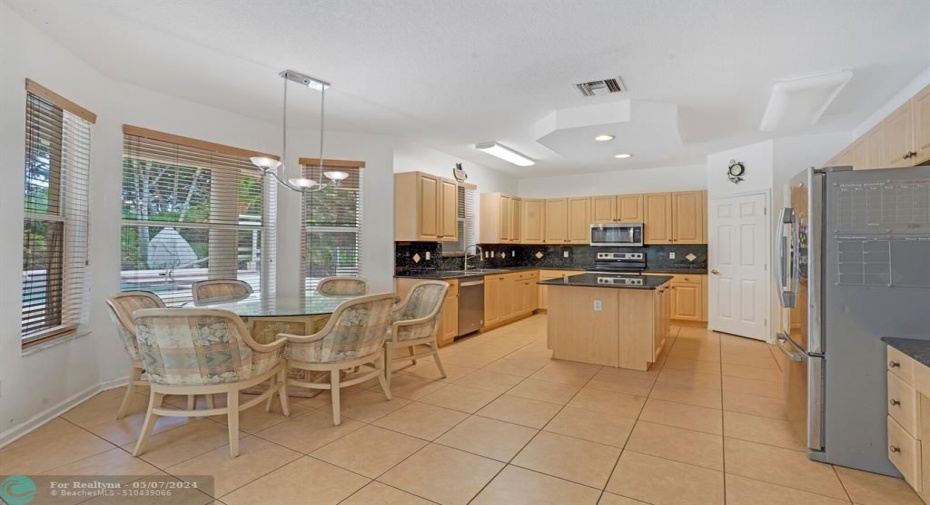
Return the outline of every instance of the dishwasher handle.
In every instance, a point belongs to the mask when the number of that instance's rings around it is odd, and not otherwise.
[[[459,287],[466,287],[483,285],[484,284],[484,280],[482,278],[482,280],[466,282],[462,283],[459,284]]]

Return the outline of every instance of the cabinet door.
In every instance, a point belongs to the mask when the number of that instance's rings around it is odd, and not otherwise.
[[[701,191],[681,192],[671,194],[672,204],[671,214],[672,218],[672,242],[678,244],[699,244],[704,243],[704,220],[705,192]]]
[[[511,224],[511,242],[520,244],[522,235],[522,223],[523,201],[519,198],[514,197],[512,200]]]
[[[567,232],[567,199],[547,199],[545,206],[545,242],[551,244],[563,244],[568,241]]]
[[[617,218],[617,211],[616,206],[618,197],[612,196],[596,196],[591,198],[591,223],[595,224],[615,222]]]
[[[501,286],[500,277],[495,277],[485,276],[485,283],[484,314],[485,325],[491,325],[496,323],[501,320],[500,311],[500,299],[501,293],[500,284]]]
[[[866,140],[868,156],[868,163],[865,167],[870,169],[879,168],[885,168],[882,162],[883,156],[883,132],[882,125],[879,124],[866,134]]]
[[[574,244],[588,244],[590,241],[590,206],[591,202],[590,198],[569,198],[567,205],[567,238],[569,243]]]
[[[521,228],[522,234],[522,243],[527,244],[540,244],[545,242],[544,218],[545,204],[545,200],[537,199],[528,199],[522,201],[522,224]]]
[[[440,241],[458,241],[458,200],[457,202],[458,192],[457,185],[455,181],[444,179],[440,179],[439,183],[441,188],[440,219],[441,226],[439,235]]]
[[[538,306],[538,297],[537,282],[538,280],[535,276],[527,281],[527,286],[526,290],[527,298],[527,310],[531,312],[536,310]]]
[[[435,241],[440,235],[439,203],[440,199],[440,183],[439,178],[421,173],[418,178],[418,199],[419,205],[418,212],[419,232],[420,240]]]
[[[500,242],[509,242],[512,237],[512,230],[513,200],[511,196],[507,195],[500,195],[500,216],[499,220],[500,234]]]
[[[458,329],[458,296],[451,295],[446,296],[442,309],[441,322],[441,327],[438,341],[440,345],[445,345],[452,342],[457,335]]]
[[[853,145],[850,149],[850,162],[855,170],[860,170],[869,168],[869,153],[868,138],[864,136],[856,142]]]
[[[616,211],[615,216],[618,222],[623,223],[643,223],[644,219],[644,199],[642,194],[637,195],[622,195],[617,197]]]
[[[672,296],[671,305],[671,319],[694,321],[700,321],[703,308],[702,287],[701,283],[683,283],[671,282],[671,289]]]
[[[644,194],[644,244],[670,244],[672,240],[671,205],[671,197],[670,193]]]
[[[883,139],[882,164],[880,168],[913,166],[913,157],[905,157],[913,148],[913,131],[912,102],[908,102],[883,120],[882,125]]]
[[[917,153],[915,157],[911,158],[912,164],[916,165],[924,162],[930,159],[930,85],[912,98],[913,104],[914,146],[913,150]]]

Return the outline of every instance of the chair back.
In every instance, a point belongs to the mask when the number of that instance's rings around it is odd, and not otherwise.
[[[367,295],[369,290],[369,285],[366,279],[358,277],[328,277],[321,279],[316,290],[322,294],[330,296],[360,296]]]
[[[449,288],[449,284],[442,281],[433,281],[427,280],[415,284],[402,304],[394,314],[393,319],[395,322],[405,320],[418,319],[433,315],[434,316],[439,314],[444,300]]]
[[[218,280],[208,280],[195,282],[192,286],[192,295],[194,301],[213,299],[233,298],[247,296],[254,292],[252,286],[243,281],[235,279],[220,279]]]
[[[325,327],[313,336],[323,335],[323,339],[309,343],[287,343],[285,355],[289,359],[310,363],[333,363],[353,360],[374,354],[380,351],[391,323],[391,315],[394,296],[391,292],[354,298],[341,303],[335,310]]]
[[[136,339],[136,330],[133,320],[133,312],[138,309],[157,308],[164,308],[165,304],[158,296],[153,293],[145,291],[128,291],[107,297],[106,302],[111,320],[116,325],[119,336],[123,343],[124,347],[134,364],[138,364],[141,360]]]
[[[151,382],[168,385],[205,385],[234,382],[245,380],[269,368],[254,366],[252,345],[256,345],[243,321],[232,312],[215,309],[166,308],[139,310],[133,315],[142,363]]]

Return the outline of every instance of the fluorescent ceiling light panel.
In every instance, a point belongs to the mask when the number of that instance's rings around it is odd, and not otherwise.
[[[595,137],[595,140],[601,142],[609,141],[614,139],[615,137],[612,135],[607,134],[603,134]]]
[[[796,130],[814,125],[851,78],[853,73],[847,70],[782,81],[775,84],[760,126],[761,131],[775,131]]]
[[[513,150],[495,142],[486,142],[484,143],[476,144],[475,148],[491,155],[519,166],[531,166],[535,164],[533,160]]]
[[[633,157],[632,156],[632,154],[626,153],[615,154],[615,158],[621,159],[625,159]]]

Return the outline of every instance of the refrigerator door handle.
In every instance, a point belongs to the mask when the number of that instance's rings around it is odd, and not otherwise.
[[[794,308],[795,304],[795,293],[790,289],[786,269],[787,265],[788,245],[787,238],[785,235],[785,225],[794,222],[794,212],[792,208],[782,208],[777,224],[776,236],[777,240],[777,259],[775,267],[780,305],[785,308]],[[792,259],[792,266],[796,262]],[[794,255],[798,252],[794,250]]]
[[[777,347],[784,353],[788,356],[790,360],[798,362],[803,361],[804,355],[803,353],[796,353],[791,350],[787,349],[783,344],[785,342],[789,342],[791,345],[791,347],[795,347],[794,343],[791,340],[785,333],[778,332],[776,336],[777,342]]]

